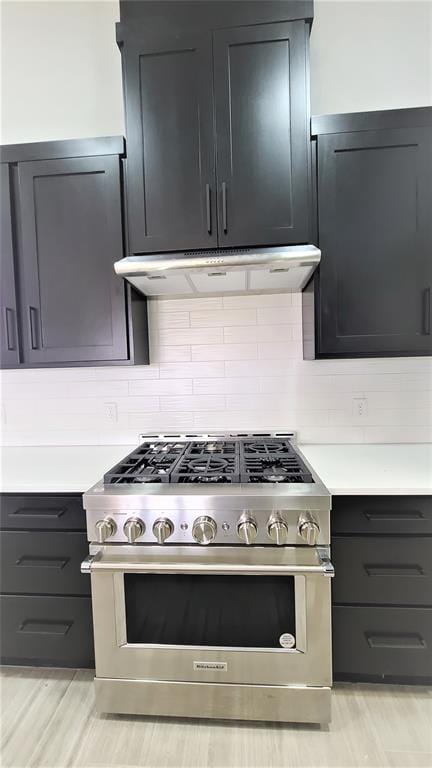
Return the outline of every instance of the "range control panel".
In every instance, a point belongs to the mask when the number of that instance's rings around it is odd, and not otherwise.
[[[100,543],[116,543],[170,545],[168,544],[221,545],[268,545],[279,546],[307,545],[311,546],[328,544],[328,524],[322,525],[319,514],[312,511],[279,510],[269,513],[265,512],[259,513],[247,511],[220,513],[216,516],[206,512],[200,514],[178,511],[156,516],[149,512],[126,513],[120,512],[98,517],[94,512],[88,514],[87,524],[89,541]]]

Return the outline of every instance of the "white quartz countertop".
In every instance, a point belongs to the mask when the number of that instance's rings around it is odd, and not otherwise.
[[[317,445],[299,445],[300,449],[307,460],[333,495],[355,494],[360,495],[432,495],[432,444],[343,444]]]
[[[29,493],[61,492],[82,493],[101,479],[104,474],[136,447],[129,445],[87,446],[31,447],[1,447],[0,478],[0,492]]]
[[[329,445],[299,445],[305,457],[332,494],[359,494],[432,495],[432,444],[395,444],[369,445],[335,444]],[[49,492],[82,493],[95,483],[114,465],[136,447],[129,445],[105,446],[33,447],[5,447],[1,449],[0,492],[23,493],[44,493]]]

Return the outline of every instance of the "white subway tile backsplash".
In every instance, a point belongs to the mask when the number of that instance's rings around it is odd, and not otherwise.
[[[246,308],[275,307],[288,307],[292,305],[293,301],[293,295],[288,293],[286,294],[255,294],[247,295],[227,296],[223,298],[223,305],[225,309],[242,309]]]
[[[209,361],[207,362],[193,362],[181,364],[171,363],[160,364],[160,375],[161,379],[168,378],[172,380],[188,378],[220,377],[224,376],[224,361]]]
[[[175,312],[161,312],[157,319],[157,326],[159,329],[172,328],[188,328],[190,325],[190,319],[189,312],[185,311],[177,311]]]
[[[223,306],[223,301],[222,297],[197,298],[179,299],[150,299],[149,303],[155,316],[160,315],[166,312],[189,311],[197,311],[220,310]]]
[[[134,444],[140,432],[168,432],[218,429],[229,430],[296,429],[300,442],[422,442],[432,440],[432,358],[410,358],[304,361],[302,357],[301,294],[258,294],[207,298],[149,300],[152,365],[18,370],[0,372],[2,428],[1,441],[5,445]],[[366,401],[365,414],[359,415],[357,405],[359,397]]]
[[[134,380],[129,383],[129,396],[142,395],[154,395],[158,396],[163,395],[180,395],[192,393],[192,379],[167,378],[150,381],[144,381]]]
[[[251,341],[252,334],[254,342],[285,342],[293,339],[294,333],[294,329],[298,326],[292,325],[282,325],[258,325],[252,329],[250,326],[236,326],[224,328],[224,338],[225,344],[247,342]]]
[[[2,385],[2,397],[6,402],[9,400],[33,400],[37,401],[43,398],[58,397],[60,393],[66,402],[69,398],[92,397],[98,398],[102,396],[111,398],[128,394],[128,381],[105,381],[102,386],[101,382],[89,381],[63,381],[60,385],[57,381],[47,382],[27,382],[24,375],[22,381],[10,382]],[[25,370],[21,372],[25,375]]]
[[[258,308],[257,313],[257,320],[259,324],[265,325],[293,323],[301,323],[301,307],[299,304],[298,306]]]
[[[190,316],[191,327],[207,328],[208,327],[219,327],[237,325],[255,325],[257,321],[256,309],[237,309],[227,310],[225,309],[221,311],[191,311]]]
[[[157,343],[163,345],[171,345],[169,346],[180,345],[209,344],[217,344],[223,342],[223,327],[217,327],[211,328],[205,327],[193,327],[186,329],[166,328],[159,331],[157,338]]]
[[[191,347],[186,345],[172,346],[162,346],[155,343],[152,351],[151,358],[155,363],[170,362],[185,362],[191,360]]]
[[[302,357],[302,346],[300,341],[292,341],[288,342],[276,342],[258,343],[258,357],[264,360],[281,358],[286,359],[294,358],[301,359]]]
[[[203,361],[218,360],[222,361],[229,360],[247,360],[257,358],[257,345],[248,343],[238,344],[229,344],[201,345],[192,346],[192,360],[197,361]],[[250,338],[250,330],[248,338]]]
[[[289,360],[249,360],[247,361],[225,361],[225,375],[229,377],[271,376],[272,377],[286,375],[289,371]]]
[[[160,397],[160,406],[162,411],[173,411],[175,412],[188,411],[192,412],[197,411],[223,411],[225,408],[225,397],[218,395],[192,395],[194,396],[172,397]]]
[[[234,393],[241,393],[246,394],[259,392],[259,381],[255,378],[246,379],[244,378],[196,378],[193,383],[193,391],[197,394],[216,394],[221,393],[225,394]]]

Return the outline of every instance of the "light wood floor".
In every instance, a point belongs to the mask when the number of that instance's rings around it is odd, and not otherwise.
[[[378,768],[432,768],[432,691],[421,687],[389,686],[337,685],[333,694],[333,721],[329,727],[208,721],[96,715],[93,704],[92,673],[88,671],[4,667],[1,671],[1,750],[0,765],[4,768],[25,768],[33,766],[96,768],[131,768],[135,766],[181,768],[191,767],[268,768],[275,766],[287,768],[374,766]]]

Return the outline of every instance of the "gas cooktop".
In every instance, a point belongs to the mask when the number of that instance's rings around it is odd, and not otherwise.
[[[140,446],[121,461],[104,476],[104,485],[120,485],[156,483],[186,484],[293,483],[314,483],[311,473],[294,449],[288,438],[258,436],[239,437],[180,440],[145,439]]]

